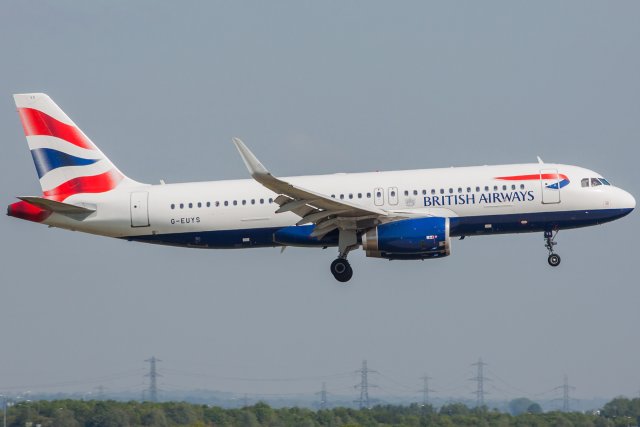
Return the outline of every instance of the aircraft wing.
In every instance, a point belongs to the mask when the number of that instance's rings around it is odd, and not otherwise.
[[[316,225],[312,236],[320,238],[337,228],[355,230],[367,229],[383,222],[398,219],[398,215],[390,215],[387,211],[372,207],[366,207],[343,200],[337,200],[329,196],[296,186],[290,183],[275,177],[266,169],[240,139],[234,138],[234,143],[253,178],[267,188],[280,195],[274,201],[281,206],[275,213],[293,212],[302,218],[296,225],[312,223]]]

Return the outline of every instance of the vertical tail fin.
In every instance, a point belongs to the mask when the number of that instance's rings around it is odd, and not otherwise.
[[[14,98],[38,175],[44,197],[58,201],[62,201],[72,195],[80,193],[100,193],[112,190],[124,182],[133,182],[122,173],[80,129],[46,94],[33,93],[31,94],[15,94]]]

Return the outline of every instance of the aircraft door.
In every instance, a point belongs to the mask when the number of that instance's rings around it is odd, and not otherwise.
[[[131,227],[145,227],[149,226],[148,199],[148,192],[132,192],[130,196]]]
[[[384,203],[384,192],[383,188],[375,188],[374,191],[374,204],[377,206],[382,206]]]
[[[398,192],[397,187],[392,187],[388,188],[388,200],[390,205],[397,205],[398,203]]]
[[[541,169],[540,172],[540,177],[542,196],[542,204],[549,204],[560,203],[560,178],[557,169]]]

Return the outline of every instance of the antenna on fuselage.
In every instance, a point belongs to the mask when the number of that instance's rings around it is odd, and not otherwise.
[[[540,164],[544,164],[544,161],[539,157],[541,156],[537,156],[538,163]]]

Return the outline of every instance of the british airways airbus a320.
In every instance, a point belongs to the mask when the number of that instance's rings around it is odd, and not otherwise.
[[[8,215],[61,228],[134,241],[194,248],[246,248],[284,246],[319,247],[338,247],[338,258],[331,263],[331,272],[338,281],[347,282],[354,274],[346,256],[361,245],[367,256],[392,260],[421,260],[450,255],[452,237],[508,233],[543,232],[550,266],[559,266],[560,258],[554,250],[558,230],[596,225],[622,218],[635,208],[635,199],[631,194],[612,185],[598,173],[578,166],[542,163],[522,164],[275,178],[258,160],[241,140],[233,140],[253,179],[153,185],[136,182],[122,173],[46,94],[35,93],[13,95],[42,188],[42,195],[23,197],[8,207]]]

